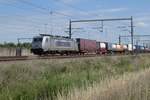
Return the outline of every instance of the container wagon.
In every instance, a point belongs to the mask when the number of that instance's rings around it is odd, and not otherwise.
[[[131,53],[132,53],[132,51],[136,52],[136,45],[133,45],[133,51],[132,48],[132,44],[128,44],[128,52]]]
[[[114,54],[116,52],[114,52],[116,49],[116,44],[114,43],[109,43],[108,42],[107,47],[108,54]]]
[[[127,52],[127,45],[124,45],[120,44],[122,45],[113,43],[108,43],[108,53],[111,54],[116,54],[120,53],[118,54],[125,53],[126,50]]]
[[[109,43],[105,42],[98,42],[96,43],[97,47],[97,54],[107,54],[107,44]]]
[[[115,52],[118,53],[124,53],[125,52],[124,45],[120,44],[117,44],[116,47]]]

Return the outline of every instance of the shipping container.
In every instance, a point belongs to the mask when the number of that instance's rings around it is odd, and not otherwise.
[[[132,51],[132,44],[128,44],[128,51]]]
[[[136,46],[134,44],[133,49],[134,50],[136,50]]]
[[[132,49],[132,44],[128,44],[128,51],[134,51],[136,50],[136,45],[133,45],[133,50]]]
[[[96,53],[97,48],[96,45],[96,40],[83,39],[79,38],[78,37],[77,42],[80,54],[81,53]]]
[[[109,51],[114,51],[116,48],[116,44],[112,43],[108,43],[107,47]]]

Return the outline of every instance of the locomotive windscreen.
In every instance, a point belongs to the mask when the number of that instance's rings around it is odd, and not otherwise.
[[[34,37],[33,42],[42,42],[42,38],[35,38]]]

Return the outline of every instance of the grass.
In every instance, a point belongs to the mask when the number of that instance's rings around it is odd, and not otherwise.
[[[145,56],[131,57],[115,57],[93,58],[82,59],[60,60],[54,60],[48,61],[50,60],[33,61],[21,62],[1,63],[0,66],[0,100],[54,100],[58,97],[60,97],[64,98],[70,95],[71,95],[72,91],[77,90],[87,90],[87,88],[93,86],[93,84],[97,84],[102,82],[113,77],[115,77],[115,78],[120,75],[124,75],[126,73],[132,72],[136,72],[150,67],[150,57],[149,55]]]
[[[100,83],[96,83],[91,86],[87,87],[85,91],[85,89],[75,89],[69,93],[68,94],[67,96],[62,95],[58,95],[58,100],[150,100],[150,69],[149,69],[142,71],[138,72],[134,72],[126,74],[123,75],[118,78],[117,79],[113,77],[105,80]]]

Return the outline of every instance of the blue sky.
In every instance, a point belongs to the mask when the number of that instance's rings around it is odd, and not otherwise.
[[[0,34],[1,35],[0,40],[1,43],[5,41],[12,42],[16,42],[17,38],[21,38],[23,37],[27,38],[29,37],[30,38],[40,33],[44,33],[58,35],[69,35],[64,31],[67,31],[68,25],[70,19],[74,20],[83,19],[92,19],[111,18],[115,18],[128,17],[133,16],[134,20],[135,32],[135,34],[149,34],[150,36],[150,11],[149,7],[150,1],[146,0],[0,0],[0,31],[1,29]],[[102,30],[97,27],[101,27],[101,22],[85,23],[81,23],[73,24],[74,29],[75,28],[82,28],[79,30],[80,29],[73,30],[73,36],[74,38],[79,37],[93,39],[95,39],[103,41],[110,41],[115,42],[119,41],[117,40],[119,35],[129,35],[129,32],[121,31],[124,29],[118,29],[118,26],[129,26],[131,25],[127,22],[121,22],[117,21],[117,22],[109,22],[104,23],[104,27],[103,32],[99,31]],[[124,39],[124,41],[129,41],[128,39]],[[126,28],[129,29],[129,27]],[[148,36],[147,39],[149,39]]]

